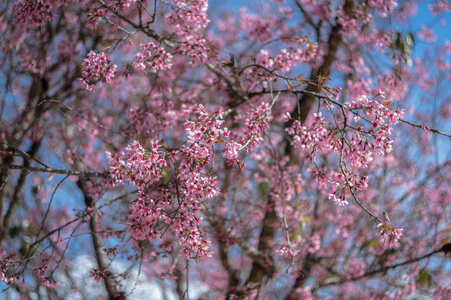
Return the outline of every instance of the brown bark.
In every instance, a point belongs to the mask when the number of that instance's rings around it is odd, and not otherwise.
[[[265,216],[263,222],[263,226],[259,237],[258,250],[267,257],[267,262],[265,266],[254,261],[252,267],[250,275],[248,279],[248,283],[252,284],[259,289],[264,283],[264,281],[270,279],[273,275],[275,270],[274,269],[273,260],[271,250],[274,240],[278,219],[274,207],[275,203],[273,197],[268,197],[268,199]]]
[[[96,259],[99,270],[107,272],[107,276],[104,280],[104,284],[109,297],[109,299],[124,299],[126,298],[122,292],[118,291],[116,283],[113,276],[113,273],[110,271],[108,258],[103,250],[103,240],[98,231],[99,213],[97,209],[93,198],[89,196],[84,187],[85,181],[80,178],[77,183],[77,185],[83,193],[84,200],[86,207],[92,209],[91,217],[89,221],[90,230],[91,230],[92,243],[94,248],[95,254]]]
[[[342,38],[341,32],[342,26],[337,23],[331,30],[328,40],[328,53],[324,56],[322,65],[318,68],[311,70],[309,81],[314,83],[318,81],[319,76],[327,77],[330,73],[332,65],[336,57]],[[299,98],[297,107],[291,112],[292,119],[286,123],[285,128],[288,128],[292,126],[294,121],[298,120],[303,124],[306,120],[315,102],[316,97],[308,94],[302,94]],[[321,92],[321,87],[319,85],[309,83],[305,91],[317,93]],[[353,0],[346,0],[343,7],[345,12],[348,13],[353,9]],[[287,140],[286,142],[285,154],[292,156],[292,150],[293,150],[291,145]]]
[[[10,203],[5,215],[1,214],[0,217],[0,241],[4,239],[5,235],[9,228],[14,216],[20,200],[23,195],[23,191],[25,184],[26,178],[30,171],[24,169],[21,174],[15,186],[14,192]],[[41,143],[39,142],[34,142],[31,146],[29,151],[27,153],[30,157],[34,157],[40,149]],[[30,166],[31,160],[25,160],[24,165],[25,168]]]
[[[331,30],[328,40],[328,53],[324,56],[322,65],[316,69],[312,69],[309,80],[310,84],[307,85],[306,91],[318,93],[322,90],[319,85],[311,83],[317,82],[319,76],[327,77],[330,73],[331,66],[336,57],[342,39],[341,32],[342,26],[337,23]],[[268,255],[269,261],[273,261],[270,249],[275,237],[276,229],[278,218],[273,208],[275,204],[273,200],[269,197],[265,216],[263,221],[263,225],[259,240],[258,250]],[[301,124],[305,122],[314,104],[316,97],[312,95],[304,94],[298,99],[298,106],[292,111],[292,121],[286,123],[286,128],[292,126],[294,120],[300,120]],[[253,283],[258,290],[264,284],[264,280],[271,278],[274,272],[274,266],[264,266],[258,265],[254,261],[250,275],[248,279],[248,283]],[[303,267],[301,269],[300,274],[293,287],[292,291],[303,285],[307,280],[313,264],[307,257]],[[345,12],[350,12],[353,6],[353,0],[346,0],[344,6]],[[285,154],[292,156],[292,145],[286,140]]]

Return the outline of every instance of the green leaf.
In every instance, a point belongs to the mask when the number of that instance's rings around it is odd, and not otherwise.
[[[259,182],[258,185],[258,190],[261,194],[265,194],[264,195],[269,193],[270,191],[270,184],[267,182]]]
[[[371,240],[369,244],[370,248],[376,248],[378,246],[379,242],[379,241],[378,239],[374,239],[372,240]]]
[[[170,173],[168,169],[169,168],[163,168],[161,172],[161,175],[163,179],[163,182],[168,182]]]
[[[423,286],[431,287],[432,283],[432,276],[427,272],[425,268],[423,268],[420,272],[415,278],[415,279],[417,283],[422,285]]]

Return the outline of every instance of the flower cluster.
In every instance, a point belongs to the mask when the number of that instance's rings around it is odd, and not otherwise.
[[[156,232],[155,227],[156,223],[160,220],[164,220],[166,216],[162,213],[162,209],[167,206],[171,206],[172,199],[168,198],[164,202],[157,204],[157,200],[146,196],[143,191],[138,191],[137,195],[137,199],[131,204],[130,209],[130,214],[128,219],[130,226],[130,233],[132,237],[138,240],[152,239],[156,238]]]
[[[361,190],[368,185],[369,177],[359,174],[359,170],[368,168],[368,164],[373,160],[373,154],[384,155],[392,151],[392,141],[390,137],[392,128],[402,116],[404,112],[391,109],[373,99],[363,96],[357,100],[344,105],[346,116],[353,116],[352,121],[357,124],[352,126],[348,120],[342,128],[337,122],[328,124],[321,113],[315,113],[311,122],[303,127],[299,121],[294,121],[292,126],[286,130],[293,139],[292,144],[294,148],[307,153],[307,157],[315,166],[309,169],[311,176],[324,186],[329,185],[329,199],[339,206],[347,205],[345,187]],[[320,170],[316,165],[316,157],[318,153],[330,156],[335,153],[339,162],[337,168],[339,172],[332,170]],[[383,93],[379,93],[382,98]]]
[[[175,28],[179,35],[183,36],[183,37],[191,35],[192,31],[195,31],[205,27],[210,21],[207,16],[208,0],[193,0],[189,1],[185,0],[177,0],[174,2],[178,5],[172,9],[172,11],[167,18],[169,22],[175,26]]]
[[[104,52],[96,53],[91,50],[87,57],[82,64],[83,67],[82,78],[80,79],[83,85],[86,90],[91,91],[95,88],[95,84],[98,82],[107,83],[113,78],[117,70],[117,65],[112,65]]]
[[[431,14],[433,15],[437,15],[441,13],[446,13],[451,11],[451,7],[448,1],[444,0],[440,0],[442,1],[434,1],[433,3],[428,5],[428,8]]]
[[[158,142],[154,140],[150,141],[151,150],[147,151],[142,147],[138,141],[135,141],[126,148],[126,153],[120,153],[116,155],[112,155],[111,153],[107,152],[110,168],[111,176],[116,183],[126,180],[140,188],[144,188],[153,184],[161,178],[161,171],[167,164],[163,154],[159,154],[158,150],[160,146]]]
[[[274,66],[274,60],[270,57],[269,53],[265,50],[260,50],[260,52],[257,58],[257,64],[263,67],[268,69]]]
[[[46,278],[45,273],[48,269],[48,265],[46,261],[44,260],[42,260],[42,264],[39,266],[34,268],[33,271],[37,276],[40,280],[40,283],[49,288],[51,288],[59,285],[60,283],[57,282],[53,280],[53,283],[47,276]]]
[[[379,12],[380,15],[384,17],[388,16],[388,13],[392,12],[394,8],[396,8],[398,5],[397,1],[393,0],[369,0],[367,5],[369,6],[367,7],[374,9]]]
[[[247,38],[254,39],[261,43],[267,42],[269,40],[273,37],[273,28],[277,28],[281,25],[273,14],[268,14],[264,16],[264,17],[248,13],[246,10],[242,9],[240,12],[241,28],[247,31]]]
[[[418,32],[418,36],[421,41],[424,41],[428,43],[431,43],[437,40],[437,35],[431,30],[426,27],[427,26],[422,25],[421,28],[422,29]]]
[[[268,52],[264,50],[261,50],[257,58],[257,64],[258,64],[268,69],[272,67],[282,72],[286,72],[290,70],[292,67],[292,60],[290,54],[286,49],[282,49],[281,52],[283,53],[278,55],[273,58],[269,56]]]
[[[356,158],[352,160],[352,165],[358,167],[362,165],[366,167],[366,162],[373,160],[371,157],[373,151],[380,155],[383,155],[392,151],[392,141],[390,137],[392,129],[392,126],[397,124],[399,119],[403,116],[404,112],[401,110],[394,110],[380,103],[376,99],[363,96],[357,100],[346,104],[355,115],[353,120],[357,123],[365,119],[370,125],[365,132],[364,127],[360,126],[357,128],[360,132],[351,141],[351,146],[349,146],[346,155],[354,156]],[[355,112],[363,109],[363,116],[362,116]],[[368,139],[364,140],[364,138],[373,138],[371,143]],[[380,96],[384,98],[383,92],[380,92]]]
[[[3,260],[0,266],[0,280],[8,285],[10,285],[14,283],[18,283],[19,281],[19,279],[17,275],[15,274],[11,274],[10,269],[9,271],[10,268]]]
[[[241,142],[245,147],[246,152],[250,152],[257,147],[262,140],[262,133],[266,131],[267,128],[269,128],[269,123],[271,116],[271,108],[269,104],[262,102],[260,106],[256,109],[252,109],[247,117],[246,116],[245,123],[246,128],[245,135]]]
[[[108,276],[108,272],[106,271],[102,271],[96,268],[94,268],[90,270],[90,277],[95,278],[93,279],[97,282],[101,282],[102,280]]]
[[[220,111],[217,117],[206,112],[203,106],[200,105],[192,111],[197,114],[197,121],[186,121],[184,124],[185,130],[188,137],[187,146],[182,146],[182,151],[183,155],[190,165],[197,165],[201,167],[207,166],[209,164],[212,157],[212,147],[213,145],[222,143],[222,140],[228,137],[229,133],[227,129],[221,129],[220,127],[225,122],[220,119],[221,113]]]
[[[172,229],[176,234],[182,247],[182,251],[184,256],[193,258],[210,256],[209,247],[211,242],[203,237],[203,233],[200,229],[200,224],[202,219],[199,215],[200,207],[200,201],[204,198],[209,198],[219,195],[219,190],[216,179],[209,176],[202,172],[190,172],[186,164],[182,164],[177,179],[176,187],[172,190],[166,189],[161,189],[157,192],[149,194],[142,190],[138,191],[137,198],[130,207],[130,214],[128,219],[131,235],[138,240],[151,240],[157,238],[158,228],[162,229],[167,227]]]
[[[388,242],[388,246],[393,244],[396,248],[398,245],[398,241],[402,235],[402,233],[403,229],[396,227],[394,227],[386,223],[381,223],[377,225],[378,230],[379,228],[379,233],[380,239],[384,242]]]
[[[301,126],[301,124],[298,120],[294,121],[293,126],[287,129],[288,134],[293,135],[293,140],[292,145],[303,150],[307,150],[312,149],[314,152],[316,147],[321,147],[321,143],[326,137],[329,133],[324,126],[324,119],[321,112],[319,113],[314,113],[314,120],[308,127],[304,126]]]
[[[19,24],[33,27],[43,25],[44,23],[52,18],[51,9],[59,7],[65,3],[65,0],[22,0],[15,4],[16,15],[14,20],[16,24]]]
[[[141,44],[141,52],[137,53],[134,60],[133,65],[135,70],[141,73],[147,70],[151,73],[155,73],[166,70],[171,69],[172,65],[172,56],[170,53],[166,53],[165,49],[162,47],[158,48],[153,42],[146,44]]]
[[[290,50],[284,49],[279,50],[281,53],[275,56],[270,56],[266,50],[261,50],[257,57],[257,64],[267,69],[271,69],[272,68],[281,72],[286,72],[290,71],[293,67],[301,63],[308,62],[314,58],[316,53],[318,49],[318,44],[304,38],[301,38],[296,41],[297,46],[295,51],[290,46]]]
[[[188,56],[191,60],[189,64],[194,67],[197,63],[206,63],[211,55],[212,51],[210,47],[208,47],[207,42],[204,38],[199,36],[194,36],[196,37],[191,37],[187,39],[187,41],[180,43],[176,49],[178,53]]]
[[[337,21],[342,27],[342,33],[344,36],[353,37],[358,36],[362,32],[360,28],[369,22],[371,18],[371,14],[365,12],[364,8],[358,7],[354,7],[352,11],[348,13],[343,10],[345,9],[340,8],[337,13]]]
[[[315,253],[319,251],[320,247],[321,239],[320,235],[316,234],[312,236],[310,240],[310,244],[307,250],[310,253]]]
[[[349,265],[349,269],[345,272],[345,278],[349,279],[353,278],[357,278],[361,276],[365,273],[365,268],[366,266],[364,262],[360,261],[354,261]]]
[[[293,247],[282,246],[280,249],[276,250],[276,252],[285,257],[290,259],[296,256],[299,252],[299,251],[292,248]]]
[[[147,151],[136,141],[131,145],[127,147],[127,154],[121,153],[114,156],[108,153],[111,175],[115,182],[126,180],[138,187],[137,198],[131,205],[128,220],[130,233],[136,240],[151,240],[157,238],[157,232],[161,229],[164,223],[176,233],[185,256],[194,258],[212,255],[209,251],[210,241],[204,238],[200,226],[202,219],[199,215],[201,201],[219,195],[219,188],[216,179],[202,171],[202,167],[208,164],[211,157],[211,148],[220,138],[222,131],[216,127],[221,121],[210,120],[208,115],[201,106],[198,110],[201,119],[205,122],[202,127],[199,122],[187,122],[186,127],[188,134],[188,146],[181,148],[182,160],[170,179],[173,184],[165,188],[155,187],[151,192],[147,188],[162,178],[162,169],[167,166],[166,159],[158,152],[159,144],[155,141],[151,141],[151,150]]]
[[[105,17],[108,11],[107,9],[97,9],[97,10],[90,12],[86,14],[87,18],[89,21],[90,22],[89,25],[90,28],[95,28],[97,25],[100,19]]]
[[[233,165],[237,163],[241,166],[240,162],[238,159],[239,150],[242,148],[242,145],[233,141],[232,141],[228,143],[223,151],[227,159],[229,164]]]
[[[349,204],[348,201],[345,200],[345,198],[344,194],[339,194],[338,191],[334,191],[336,192],[329,194],[329,199],[334,201],[335,204],[339,206],[344,206]]]

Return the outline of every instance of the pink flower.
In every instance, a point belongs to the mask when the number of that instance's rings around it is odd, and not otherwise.
[[[133,66],[136,71],[140,73],[146,72],[155,73],[162,71],[167,70],[172,68],[172,55],[166,52],[163,48],[157,48],[155,44],[151,42],[147,44],[141,44],[141,52],[137,53],[133,62]]]
[[[392,245],[392,243],[395,247],[399,246],[398,241],[402,235],[403,229],[396,227],[394,227],[386,223],[381,223],[377,225],[377,228],[379,228],[379,232],[380,238],[383,242],[388,242],[388,245]]]
[[[432,30],[431,30],[425,27],[427,26],[422,25],[421,28],[421,29],[418,33],[418,35],[419,39],[428,43],[431,43],[437,40],[437,37]]]
[[[83,67],[82,78],[80,79],[82,83],[84,88],[89,91],[93,91],[95,87],[96,83],[100,82],[104,83],[108,83],[114,76],[117,70],[117,65],[111,65],[109,60],[104,52],[98,53],[91,51],[86,58],[82,64]]]

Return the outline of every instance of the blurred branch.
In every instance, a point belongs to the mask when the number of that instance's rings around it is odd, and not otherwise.
[[[100,173],[92,172],[88,172],[74,171],[58,169],[48,168],[40,168],[27,166],[13,165],[8,165],[0,164],[0,169],[1,169],[24,170],[30,172],[40,172],[49,173],[60,174],[76,176],[80,177],[93,178],[104,178],[108,177],[109,173],[109,172]]]
[[[357,281],[367,277],[371,277],[376,275],[380,273],[384,273],[389,270],[402,266],[414,263],[422,260],[428,258],[433,255],[440,252],[444,252],[443,248],[435,250],[419,257],[414,258],[395,264],[388,266],[381,267],[375,270],[371,271],[359,276],[349,279],[344,278],[339,276],[329,278],[325,280],[325,283],[308,287],[307,289],[312,291],[328,286],[332,285],[343,284],[349,281]]]

